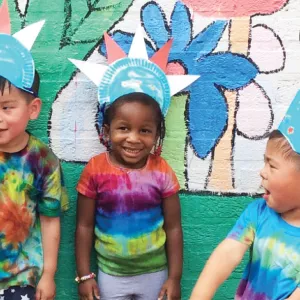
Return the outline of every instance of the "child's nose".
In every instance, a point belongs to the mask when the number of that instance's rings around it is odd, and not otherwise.
[[[266,168],[265,164],[264,167],[261,169],[260,174],[261,178],[263,179],[267,179]]]
[[[133,131],[131,131],[128,135],[127,137],[127,141],[134,143],[139,141],[139,136],[137,132]]]

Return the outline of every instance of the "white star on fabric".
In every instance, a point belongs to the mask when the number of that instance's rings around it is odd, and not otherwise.
[[[15,293],[15,289],[11,289],[11,293]]]
[[[21,300],[30,300],[30,298],[28,298],[27,294],[24,296],[21,295]]]

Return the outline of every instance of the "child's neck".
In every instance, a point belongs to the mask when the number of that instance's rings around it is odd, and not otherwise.
[[[115,166],[122,169],[129,170],[136,170],[144,168],[146,166],[148,159],[149,156],[144,159],[144,160],[132,165],[124,163],[121,158],[116,157],[111,151],[107,153],[107,157],[108,157],[110,163]]]
[[[4,145],[0,145],[0,152],[13,153],[19,152],[20,151],[25,148],[28,143],[29,138],[29,134],[25,131],[24,133],[19,136],[15,139]]]
[[[296,227],[300,227],[300,208],[296,209],[294,209],[292,210],[281,214],[281,216],[285,221],[291,225]]]

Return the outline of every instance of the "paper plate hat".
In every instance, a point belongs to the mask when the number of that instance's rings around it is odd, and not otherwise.
[[[298,91],[287,112],[285,116],[279,126],[278,129],[285,137],[289,142],[293,150],[299,154],[300,154],[300,91]]]
[[[141,27],[139,27],[136,32],[127,58],[126,55],[116,42],[111,39],[105,32],[104,36],[107,52],[108,65],[97,64],[71,59],[69,60],[75,65],[98,86],[98,96],[100,104],[112,104],[118,97],[135,92],[142,92],[154,98],[158,103],[164,115],[166,115],[170,104],[171,96],[185,88],[201,76],[194,75],[165,75],[167,65],[168,57],[172,42],[172,40],[170,40],[148,60],[148,57]]]
[[[0,8],[0,75],[10,81],[14,86],[32,94],[33,94],[32,87],[34,80],[35,71],[34,62],[30,52],[30,50],[41,29],[44,24],[44,20],[28,26],[11,36],[11,28],[7,0],[4,0]]]

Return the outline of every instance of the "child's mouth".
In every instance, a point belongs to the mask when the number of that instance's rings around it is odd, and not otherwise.
[[[133,149],[127,148],[123,148],[125,151],[126,152],[130,154],[137,154],[142,150],[138,149]]]
[[[270,191],[265,188],[265,193],[263,194],[263,198],[267,201],[270,194]]]

